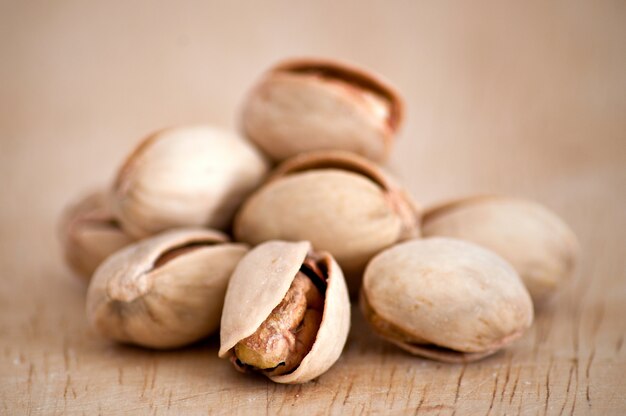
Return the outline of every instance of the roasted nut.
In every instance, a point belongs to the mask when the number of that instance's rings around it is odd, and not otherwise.
[[[346,152],[333,151],[308,153],[291,159],[279,166],[267,183],[253,194],[243,205],[235,220],[234,232],[238,241],[243,241],[255,245],[267,240],[278,239],[292,241],[308,240],[318,249],[327,251],[335,257],[345,274],[351,293],[358,294],[362,273],[368,260],[381,250],[401,240],[415,236],[418,231],[415,210],[410,199],[379,169],[369,161]]]
[[[128,246],[110,257],[98,268],[89,286],[87,297],[87,317],[92,327],[104,337],[121,342],[156,348],[173,348],[194,342],[214,332],[218,328],[225,293],[229,278],[237,263],[247,251],[246,245],[229,243],[227,237],[220,232],[202,229],[181,229],[167,232]]]
[[[391,87],[373,75],[355,67],[327,60],[305,59],[284,62],[271,69],[249,95],[243,107],[242,120],[244,133],[273,160],[280,161],[306,151],[338,149],[353,152],[378,162],[386,161],[392,146],[394,137],[402,121],[403,105],[398,93]]]
[[[111,254],[134,241],[128,234],[123,231],[110,212],[104,192],[95,192],[84,197],[67,209],[62,216],[60,227],[60,237],[66,262],[75,273],[85,281],[89,281],[96,268]]]
[[[320,375],[330,368],[340,355],[346,340],[350,323],[350,306],[346,287],[341,270],[329,254],[311,251],[311,245],[307,242],[293,242],[271,241],[262,244],[250,251],[238,264],[229,283],[222,316],[220,357],[229,357],[237,369],[243,372],[259,371],[277,383],[304,383]]]
[[[529,295],[516,272],[506,261],[490,251],[472,243],[446,238],[429,238],[404,242],[384,251],[372,259],[365,272],[360,302],[361,308],[367,320],[377,334],[407,351],[420,356],[447,362],[464,362],[476,360],[492,354],[515,340],[531,325],[533,317],[533,306]]]
[[[495,252],[511,263],[521,277],[536,305],[541,304],[554,292],[560,283],[568,279],[572,274],[578,254],[578,244],[575,235],[561,219],[541,205],[528,201],[511,198],[492,196],[476,196],[447,203],[427,210],[422,220],[423,236],[445,236],[474,242]]]
[[[183,226],[206,226],[224,230],[229,227],[232,217],[242,201],[262,180],[269,166],[256,150],[245,141],[228,132],[204,126],[191,126],[162,130],[146,138],[128,158],[119,171],[113,187],[112,209],[126,231],[137,237],[145,237],[167,229]]]

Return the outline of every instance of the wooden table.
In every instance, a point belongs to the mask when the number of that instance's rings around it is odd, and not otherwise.
[[[118,2],[1,2],[0,7],[0,304],[0,414],[299,414],[417,413],[422,414],[626,414],[626,108],[626,2],[451,3],[328,1],[299,4],[272,1],[224,4],[201,1],[180,4],[150,1]],[[306,53],[338,57],[370,67],[392,80],[407,97],[407,119],[390,167],[422,204],[477,192],[497,192],[537,199],[561,215],[577,233],[584,248],[577,272],[547,308],[538,312],[533,328],[515,345],[488,359],[470,365],[450,365],[414,358],[372,336],[355,308],[353,325],[343,356],[329,372],[307,385],[286,386],[239,374],[217,356],[217,338],[178,351],[158,352],[115,345],[97,337],[87,326],[84,314],[85,287],[63,265],[54,229],[62,207],[84,189],[107,183],[123,156],[143,134],[166,125],[199,121],[234,127],[241,97],[262,70],[279,58]]]

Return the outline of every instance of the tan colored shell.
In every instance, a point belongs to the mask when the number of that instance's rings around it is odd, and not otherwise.
[[[365,272],[361,296],[361,307],[368,321],[379,335],[413,354],[448,362],[463,362],[475,360],[493,353],[516,339],[531,325],[533,317],[533,306],[529,295],[517,274],[509,264],[494,253],[472,243],[446,238],[428,238],[404,242],[384,251],[371,260]]]
[[[124,232],[112,215],[104,192],[94,192],[87,195],[66,209],[62,216],[60,226],[60,237],[66,262],[75,273],[84,280],[88,282],[96,268],[110,255],[123,247],[131,243],[135,240]]]
[[[138,237],[144,237],[164,230],[182,226],[205,226],[222,229],[229,227],[234,214],[243,200],[263,179],[268,169],[267,163],[252,146],[232,133],[206,126],[186,126],[162,130],[146,138],[128,158],[117,174],[112,193],[112,208],[124,228],[131,234]]]
[[[296,156],[280,165],[266,184],[258,190],[244,203],[235,220],[234,232],[237,240],[255,245],[268,240],[276,239],[292,241],[308,240],[316,249],[328,251],[337,260],[345,274],[351,293],[357,294],[363,270],[370,258],[383,249],[399,241],[416,236],[419,231],[416,218],[416,209],[408,196],[391,181],[389,177],[368,160],[346,152],[334,151],[321,151]]]
[[[519,199],[494,196],[477,196],[450,202],[427,210],[422,221],[423,236],[444,236],[472,241],[495,252],[512,264],[521,277],[536,304],[540,304],[552,294],[560,284],[571,276],[578,256],[578,245],[576,237],[567,225],[557,216],[539,204]]]
[[[243,106],[242,121],[244,133],[273,160],[280,161],[307,151],[336,149],[353,152],[378,162],[385,161],[390,153],[394,139],[403,117],[403,103],[398,93],[389,85],[377,77],[361,69],[340,62],[318,59],[302,59],[283,62],[268,71],[258,85],[252,90]]]
[[[97,270],[89,286],[87,297],[87,317],[92,327],[103,336],[117,341],[155,348],[173,348],[194,342],[212,333],[218,328],[228,280],[237,263],[248,250],[244,244],[229,243],[227,237],[220,232],[202,229],[179,229],[161,234],[131,245],[109,257]]]
[[[268,241],[254,248],[242,259],[235,269],[228,286],[222,316],[220,336],[221,342],[219,357],[228,357],[236,344],[243,339],[253,334],[284,297],[290,285],[311,249],[310,242],[301,242]],[[276,382],[294,384],[310,381],[327,371],[338,359],[345,344],[350,324],[350,305],[346,287],[341,270],[331,256],[326,253],[316,253],[322,258],[322,262],[327,271],[327,283],[322,320],[314,343],[310,351],[294,371],[284,375],[267,377]]]

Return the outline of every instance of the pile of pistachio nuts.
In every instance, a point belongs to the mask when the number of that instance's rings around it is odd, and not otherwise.
[[[577,238],[560,218],[535,202],[501,196],[477,196],[450,201],[422,209],[379,164],[387,160],[403,117],[403,103],[397,92],[386,82],[364,70],[321,58],[285,61],[267,71],[243,101],[240,134],[204,125],[180,126],[159,130],[142,140],[120,165],[110,186],[87,195],[64,211],[60,231],[67,264],[88,283],[86,315],[93,330],[109,340],[158,349],[179,348],[221,331],[219,356],[230,360],[235,369],[245,373],[261,373],[277,383],[303,383],[321,375],[333,365],[342,353],[350,326],[350,301],[357,302],[373,332],[413,355],[448,362],[470,362],[494,353],[521,337],[532,324],[535,306],[542,304],[572,274],[578,251]]]

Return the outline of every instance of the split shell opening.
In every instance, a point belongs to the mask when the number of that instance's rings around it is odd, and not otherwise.
[[[404,108],[403,102],[398,92],[386,82],[372,74],[348,64],[322,59],[300,59],[283,62],[269,70],[248,95],[244,103],[241,117],[244,134],[272,159],[278,162],[304,152],[323,150],[341,150],[353,152],[376,162],[383,162],[388,158],[393,142],[403,118]]]
[[[216,231],[204,229],[179,229],[160,234],[131,245],[110,256],[96,271],[88,289],[86,311],[89,324],[103,337],[120,342],[161,349],[178,347],[194,342],[215,332],[219,325],[224,298],[229,278],[236,265],[248,249],[245,244],[230,243],[225,235]]]
[[[286,161],[276,169],[265,184],[249,197],[235,217],[234,233],[237,240],[253,245],[269,240],[310,241],[316,249],[327,251],[335,258],[343,270],[351,294],[356,297],[366,264],[375,254],[397,242],[417,236],[419,232],[417,208],[407,193],[397,186],[382,170],[366,159],[346,152],[334,151],[305,153]]]
[[[237,370],[260,372],[276,383],[302,383],[312,380],[327,371],[339,358],[346,341],[350,325],[350,306],[347,290],[341,269],[328,253],[312,251],[310,242],[268,241],[252,249],[238,264],[228,285],[222,316],[220,337],[221,341],[219,356],[230,359]]]

